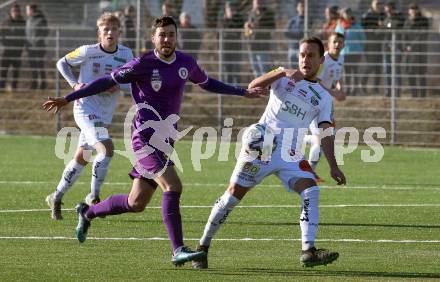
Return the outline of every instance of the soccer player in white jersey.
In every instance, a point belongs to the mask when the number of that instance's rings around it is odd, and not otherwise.
[[[345,92],[344,92],[341,80],[344,61],[344,56],[340,54],[341,51],[344,47],[345,39],[343,34],[335,32],[331,32],[328,38],[328,51],[324,54],[325,59],[318,72],[318,80],[338,102],[345,100],[346,96]],[[311,135],[306,135],[303,142],[311,144],[309,154],[309,165],[315,170],[321,156],[320,131],[318,128],[316,119],[311,122],[310,129]]]
[[[231,177],[229,187],[214,205],[197,248],[198,251],[203,251],[207,253],[213,237],[234,207],[238,205],[248,191],[257,185],[266,177],[272,174],[276,175],[288,191],[298,193],[302,200],[302,208],[299,219],[302,236],[302,251],[300,257],[300,263],[305,266],[325,265],[332,262],[338,258],[338,253],[323,249],[316,249],[315,240],[319,219],[319,199],[320,189],[317,185],[314,173],[297,148],[302,141],[301,132],[306,132],[312,120],[317,118],[319,128],[327,132],[332,130],[332,111],[333,103],[332,98],[328,91],[319,84],[316,77],[320,65],[324,60],[324,47],[321,41],[315,37],[300,40],[299,61],[299,71],[287,70],[280,68],[257,78],[250,83],[248,87],[271,87],[270,98],[265,111],[257,125],[252,125],[244,135],[241,153]],[[346,180],[344,175],[337,165],[334,153],[334,136],[330,133],[322,139],[323,149],[329,163],[331,177],[340,185],[345,184]],[[208,268],[207,256],[193,263],[194,268]],[[264,134],[263,147],[257,144],[262,142],[258,137],[258,130],[274,133]],[[273,145],[268,150],[266,144]],[[261,152],[266,152],[265,158]]]
[[[61,207],[61,201],[63,196],[79,177],[84,167],[88,164],[91,150],[96,150],[97,153],[93,161],[92,168],[91,191],[86,197],[85,201],[90,205],[100,202],[99,194],[101,186],[107,173],[109,165],[113,155],[114,146],[107,130],[112,121],[112,117],[120,95],[120,87],[116,86],[96,96],[86,97],[76,101],[73,108],[75,121],[81,131],[77,150],[74,157],[66,166],[55,192],[45,198],[52,211],[52,218],[56,220],[62,220]],[[113,70],[123,65],[132,59],[132,50],[118,43],[121,32],[121,25],[119,19],[111,13],[105,13],[97,20],[98,36],[99,42],[91,45],[83,45],[60,59],[57,63],[57,68],[72,88],[77,90],[99,77],[108,74]],[[72,67],[79,67],[80,71],[78,79],[72,72]],[[130,86],[126,84],[121,86],[126,91],[130,91]]]

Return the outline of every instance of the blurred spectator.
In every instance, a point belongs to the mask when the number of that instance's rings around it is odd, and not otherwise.
[[[325,9],[325,15],[326,21],[322,26],[322,31],[321,36],[322,40],[327,40],[328,37],[330,33],[334,32],[338,22],[339,18],[339,7],[337,6],[330,6]]]
[[[223,76],[223,81],[236,85],[240,83],[240,67],[241,55],[240,51],[242,50],[241,39],[241,32],[233,31],[223,31],[223,43],[222,47],[223,51],[223,66],[222,70]],[[241,29],[244,25],[242,16],[238,12],[238,4],[226,0],[224,8],[224,17],[222,21],[220,21],[220,27],[227,29]]]
[[[356,95],[356,87],[358,86],[358,82],[359,70],[358,66],[361,61],[364,50],[364,45],[366,38],[365,34],[361,25],[357,23],[352,11],[350,8],[345,8],[341,10],[341,17],[338,21],[335,31],[339,33],[344,34],[345,38],[345,46],[341,53],[345,58],[345,71],[346,79],[344,80],[347,86],[347,95]]]
[[[384,24],[385,28],[390,30],[394,30],[396,35],[394,44],[395,50],[395,76],[396,96],[400,96],[401,74],[401,69],[400,65],[402,60],[401,52],[403,51],[401,43],[402,37],[402,33],[396,30],[402,29],[405,22],[405,18],[402,13],[397,10],[394,2],[388,2],[385,6],[386,17]],[[387,97],[391,96],[392,72],[392,65],[391,67],[392,59],[392,33],[387,33],[386,36],[385,55],[385,59],[387,79]]]
[[[134,51],[136,51],[136,32],[135,23],[136,11],[134,7],[135,6],[129,5],[125,7],[123,16],[121,21],[122,25],[122,39],[123,37],[122,43]]]
[[[179,17],[179,36],[178,45],[181,50],[185,50],[186,53],[192,56],[197,59],[198,54],[201,44],[201,34],[196,27],[191,24],[191,19],[190,15],[186,12],[182,12]]]
[[[116,11],[113,12],[113,13],[119,20],[121,22],[123,21],[124,15],[122,11],[118,10]],[[104,12],[107,13],[112,13],[110,12]]]
[[[404,25],[404,29],[414,30],[418,30],[418,32],[414,32],[406,33],[404,37],[405,50],[405,58],[404,60],[406,73],[409,74],[408,82],[412,92],[413,97],[426,97],[426,78],[425,76],[427,72],[427,47],[428,33],[425,31],[429,29],[429,20],[423,16],[417,4],[410,4],[408,12],[408,18]]]
[[[114,6],[111,0],[102,0],[99,2],[99,6],[100,14],[105,14],[103,13],[109,12],[111,13],[115,11]]]
[[[272,43],[272,39],[271,34],[276,27],[274,12],[262,5],[262,0],[253,0],[252,5],[252,9],[244,25],[245,33],[245,37],[249,45],[250,51],[250,63],[255,77],[260,76],[269,71],[271,64],[270,65],[271,60],[270,51]]]
[[[162,15],[163,16],[169,16],[176,20],[177,18],[175,8],[170,2],[166,1],[164,1],[161,7]]]
[[[362,19],[362,25],[365,30],[367,41],[365,47],[365,60],[367,63],[363,72],[364,76],[362,80],[363,89],[365,89],[369,76],[368,76],[371,72],[374,77],[374,86],[380,86],[380,79],[382,75],[382,41],[384,37],[380,31],[384,26],[385,14],[383,10],[383,3],[379,0],[374,0],[371,2],[371,6],[367,12],[363,14]],[[375,31],[379,29],[379,32]]]
[[[287,28],[284,34],[289,40],[288,56],[289,66],[292,68],[297,68],[298,64],[298,56],[299,42],[304,36],[304,16],[305,8],[303,0],[298,0],[296,6],[297,15],[291,18],[287,24]]]
[[[152,48],[151,35],[150,31],[154,17],[152,15],[148,5],[145,5],[142,14],[144,19],[140,21],[144,23],[144,31],[146,32],[142,32],[141,31],[140,36],[142,36],[142,40],[140,53],[143,54],[149,50],[153,49]]]
[[[21,57],[23,49],[25,45],[25,21],[21,14],[20,6],[16,3],[11,6],[9,13],[8,18],[1,23],[0,30],[0,41],[3,46],[3,50],[1,54],[1,61],[0,84],[0,90],[4,89],[6,85],[7,75],[9,67],[13,68],[12,72],[11,87],[12,92],[17,89],[18,77],[21,64]]]
[[[48,35],[48,28],[46,19],[42,12],[38,8],[36,4],[28,4],[26,7],[26,13],[27,17],[26,22],[26,45],[28,53],[29,64],[32,72],[32,81],[30,89],[44,89],[47,87],[46,80],[46,76],[44,68],[46,48],[46,44],[45,40]]]

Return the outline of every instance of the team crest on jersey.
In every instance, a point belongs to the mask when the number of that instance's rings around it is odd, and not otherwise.
[[[185,80],[185,78],[186,80],[188,76],[188,72],[187,68],[183,67],[181,67],[180,69],[179,67],[178,73],[180,77],[181,78]]]
[[[285,91],[290,92],[292,92],[295,86],[295,82],[291,80],[289,80],[286,87],[285,86]]]
[[[151,80],[151,85],[153,89],[157,92],[160,90],[162,83],[161,77],[158,69],[154,69],[152,73]]]
[[[319,104],[319,103],[318,99],[314,96],[312,96],[311,99],[311,104],[314,106],[318,106]]]

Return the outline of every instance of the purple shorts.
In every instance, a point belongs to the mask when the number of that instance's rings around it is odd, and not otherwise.
[[[153,150],[155,151],[146,156],[138,158],[137,162],[129,174],[132,179],[136,178],[145,180],[153,186],[153,188],[157,188],[158,184],[153,180],[158,176],[162,174],[168,166],[174,166],[174,163],[162,152],[158,150]]]

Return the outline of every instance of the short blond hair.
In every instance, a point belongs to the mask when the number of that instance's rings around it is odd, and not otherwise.
[[[116,25],[120,28],[121,27],[121,23],[119,18],[114,14],[109,12],[106,12],[100,16],[97,21],[97,27],[99,27],[108,23],[112,23]]]

